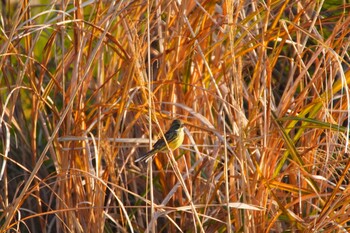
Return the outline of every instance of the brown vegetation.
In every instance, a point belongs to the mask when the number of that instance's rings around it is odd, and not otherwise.
[[[348,1],[217,1],[174,0],[136,1],[39,1],[34,3],[25,0],[16,2],[2,1],[0,41],[0,138],[0,232],[190,232],[347,232],[350,227],[350,161],[347,152],[349,139],[350,73],[349,69],[350,17]],[[132,162],[151,146],[149,139],[162,134],[174,118],[181,118],[186,123],[186,137],[182,148],[168,154],[158,154],[150,164]]]

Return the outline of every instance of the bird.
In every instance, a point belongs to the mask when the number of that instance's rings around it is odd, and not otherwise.
[[[174,150],[181,146],[183,142],[184,138],[184,125],[182,121],[178,119],[175,119],[172,123],[169,129],[164,135],[165,136],[161,138],[153,145],[153,149],[149,151],[134,161],[137,162],[144,161],[146,162],[153,157],[156,153],[161,152],[166,152],[170,150],[168,149]],[[165,143],[164,138],[166,139],[167,143]]]

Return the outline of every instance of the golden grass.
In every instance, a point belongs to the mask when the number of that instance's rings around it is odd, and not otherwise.
[[[350,227],[350,162],[348,154],[349,130],[349,46],[350,24],[349,3],[334,1],[220,1],[155,1],[75,1],[1,2],[2,11],[0,38],[1,164],[0,171],[0,232],[251,232],[347,232]],[[166,155],[160,154],[149,164],[132,162],[151,146],[155,137],[162,134],[174,118],[181,118],[186,124],[186,137],[182,148]]]

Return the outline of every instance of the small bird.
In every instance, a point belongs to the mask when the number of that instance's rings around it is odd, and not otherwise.
[[[135,160],[135,162],[146,161],[146,162],[155,154],[159,152],[166,152],[168,151],[168,147],[172,150],[174,150],[181,146],[183,142],[184,138],[184,130],[183,132],[184,125],[182,121],[178,119],[175,119],[172,123],[170,129],[164,134],[164,138],[163,137],[158,140],[153,146],[153,149],[148,152],[139,158]],[[165,143],[164,139],[165,137],[167,144]]]

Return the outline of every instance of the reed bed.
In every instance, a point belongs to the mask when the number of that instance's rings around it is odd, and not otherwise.
[[[350,50],[350,5],[348,1],[256,1],[209,1],[201,0],[105,1],[101,0],[71,1],[5,1],[1,4],[0,59],[0,150],[0,232],[277,232],[346,232],[350,230],[349,114]],[[185,140],[181,148],[165,154],[158,154],[150,163],[133,163],[148,150],[175,118],[185,121]]]

